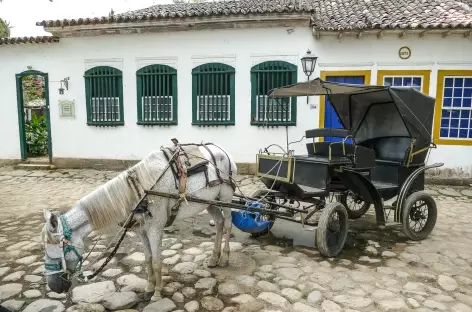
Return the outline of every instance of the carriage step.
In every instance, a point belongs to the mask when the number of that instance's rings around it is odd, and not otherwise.
[[[326,195],[327,191],[322,189],[310,187],[305,185],[297,184],[298,188],[303,192],[303,197],[309,197],[322,196]]]
[[[385,182],[375,181],[371,181],[374,187],[378,190],[394,190],[398,189],[398,185],[396,184],[389,183]]]
[[[23,170],[52,170],[56,169],[56,166],[51,164],[30,163],[29,163],[21,163],[14,166],[14,169]]]

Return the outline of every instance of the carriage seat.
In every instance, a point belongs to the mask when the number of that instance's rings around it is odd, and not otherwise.
[[[322,156],[329,157],[330,153],[330,145],[331,147],[331,158],[342,157],[347,157],[351,155],[355,156],[356,160],[356,168],[373,168],[375,164],[375,155],[373,150],[365,147],[348,143],[344,143],[344,150],[342,142],[316,142],[314,143],[307,143],[306,145],[309,156]]]
[[[373,149],[375,153],[376,162],[382,164],[400,165],[405,164],[408,158],[409,150],[411,146],[412,138],[410,137],[386,137],[382,138],[377,138],[365,141],[359,144],[366,147]],[[416,159],[421,161],[421,156]]]

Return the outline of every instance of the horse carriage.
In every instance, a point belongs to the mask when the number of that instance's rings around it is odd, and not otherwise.
[[[257,236],[268,232],[277,218],[312,226],[317,226],[315,243],[321,254],[328,257],[337,256],[342,250],[348,234],[348,219],[360,219],[373,205],[377,225],[386,226],[388,217],[393,212],[393,223],[401,224],[404,233],[410,240],[421,240],[427,237],[436,225],[437,209],[434,199],[424,191],[424,174],[427,169],[441,167],[442,163],[425,165],[430,149],[436,147],[431,139],[435,99],[409,87],[373,86],[364,86],[330,82],[316,79],[311,81],[270,90],[269,97],[276,99],[286,97],[320,95],[327,96],[344,129],[326,128],[307,130],[304,136],[312,141],[306,144],[307,154],[295,156],[289,148],[272,151],[265,149],[257,155],[257,175],[268,189],[251,198],[239,196],[232,202],[245,203],[254,210],[260,208],[265,210],[260,212],[233,211],[233,224],[242,231]],[[383,203],[395,197],[395,201],[389,207]],[[321,212],[318,221],[312,221],[313,214]],[[336,198],[334,202],[328,203],[327,198]],[[301,220],[294,219],[296,215],[302,215]],[[304,208],[300,203],[308,203]],[[295,209],[293,203],[299,203]]]
[[[268,96],[274,100],[287,97],[321,95],[327,96],[343,128],[306,130],[305,135],[307,152],[296,156],[289,146],[285,148],[273,144],[257,153],[256,175],[267,187],[250,196],[235,193],[236,164],[225,150],[211,143],[201,144],[181,144],[174,139],[174,146],[156,151],[81,199],[65,213],[52,213],[46,210],[42,235],[45,246],[45,272],[50,289],[59,293],[70,290],[72,275],[83,281],[92,280],[114,256],[128,229],[134,229],[142,240],[146,256],[148,279],[147,291],[154,291],[153,301],[161,297],[162,260],[160,254],[163,229],[178,220],[194,216],[206,209],[216,221],[215,243],[207,264],[209,267],[229,265],[231,225],[256,237],[269,232],[277,218],[316,227],[316,245],[322,255],[335,258],[342,250],[348,234],[348,220],[360,218],[373,206],[378,225],[385,226],[393,211],[393,223],[401,224],[404,233],[410,240],[423,240],[430,234],[436,224],[437,210],[434,199],[424,191],[424,174],[427,169],[441,167],[442,163],[426,165],[430,149],[436,147],[431,139],[435,99],[409,87],[367,86],[336,83],[316,79],[282,87],[270,91]],[[119,238],[114,248],[101,265],[93,274],[84,277],[82,265],[85,261],[84,241],[91,231],[99,231],[119,223],[122,231],[110,243]],[[271,146],[279,147],[280,151],[269,150]],[[384,203],[397,197],[390,206]]]

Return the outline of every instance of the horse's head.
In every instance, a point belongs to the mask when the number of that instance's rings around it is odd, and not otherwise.
[[[45,224],[42,230],[42,238],[45,248],[45,274],[47,277],[47,283],[50,289],[57,293],[63,293],[68,291],[72,284],[72,275],[76,273],[82,263],[82,255],[84,251],[84,245],[80,237],[73,235],[71,230],[68,225],[64,216],[52,213],[46,209],[44,212]]]

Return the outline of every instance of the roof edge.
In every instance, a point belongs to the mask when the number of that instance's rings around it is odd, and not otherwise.
[[[32,36],[30,37],[18,37],[0,38],[0,46],[3,45],[8,45],[29,44],[39,44],[52,43],[56,43],[60,41],[59,37],[55,36],[38,36],[34,37]]]
[[[298,12],[296,13],[271,13],[222,16],[189,17],[177,18],[169,18],[157,20],[144,20],[137,22],[128,22],[97,24],[92,24],[69,26],[64,26],[44,27],[45,31],[49,32],[55,36],[60,37],[74,37],[103,35],[120,34],[147,33],[194,30],[217,29],[231,29],[250,28],[272,27],[276,26],[281,27],[297,27],[295,26],[309,27],[311,13],[307,12]]]
[[[344,37],[357,37],[358,40],[363,37],[375,35],[379,39],[388,35],[396,35],[400,39],[404,38],[410,35],[414,35],[421,38],[427,35],[440,35],[444,38],[456,36],[461,36],[464,38],[472,38],[472,27],[468,28],[459,28],[455,27],[447,28],[387,28],[367,29],[357,28],[359,29],[339,30],[322,30],[318,29],[314,26],[312,26],[312,33],[315,38],[318,39],[322,37],[336,37],[340,39]]]

